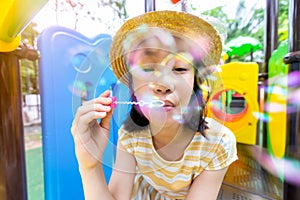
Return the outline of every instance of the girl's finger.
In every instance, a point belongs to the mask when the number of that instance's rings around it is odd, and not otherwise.
[[[111,91],[107,90],[101,94],[100,95],[100,96],[92,100],[93,101],[88,103],[94,103],[92,102],[96,103],[100,103],[102,104],[109,105],[111,102],[112,101],[110,97],[110,92]]]
[[[94,120],[97,121],[98,118],[102,119],[106,117],[108,112],[111,113],[112,109],[110,105],[113,99],[109,98],[110,93],[109,89],[108,91],[103,92],[98,98],[85,102],[83,105],[78,108],[72,124],[71,131],[71,132],[74,136],[76,133],[85,132],[90,127],[90,123]]]
[[[111,110],[111,106],[109,106],[101,104],[90,104],[88,105],[80,106],[77,111],[76,116],[75,114],[75,118],[90,112],[94,111],[105,112],[109,112]]]
[[[107,105],[110,104],[110,99],[109,101],[110,97],[109,99],[110,95],[110,91],[108,90],[107,90],[102,93],[96,98],[94,98],[90,100],[83,102],[82,105],[87,105],[97,103],[102,103]]]
[[[85,127],[86,128],[91,121],[95,119],[102,119],[108,115],[105,113],[111,112],[112,110],[111,106],[107,106],[100,104],[89,104],[91,105],[87,105],[79,107],[73,121],[72,126],[76,128],[77,127],[79,126],[79,122],[81,119],[81,126]],[[91,117],[88,117],[86,116],[90,116]]]
[[[101,103],[99,104],[109,105],[111,103],[112,99],[109,97],[104,97],[100,96],[96,98],[88,101],[83,102],[82,106],[94,104],[99,103],[97,104]]]
[[[93,112],[89,112],[81,116],[78,120],[77,126],[78,128],[78,132],[85,132],[90,127],[90,123],[94,120],[101,119],[105,118],[107,116],[107,112],[99,111],[91,111]]]
[[[101,97],[109,97],[110,95],[110,91],[108,90],[104,91],[100,96]]]

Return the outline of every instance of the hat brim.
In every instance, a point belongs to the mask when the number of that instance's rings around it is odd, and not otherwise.
[[[175,34],[191,39],[196,39],[200,37],[205,39],[205,45],[209,47],[208,51],[202,61],[205,66],[210,66],[218,64],[221,58],[222,48],[222,42],[220,36],[215,28],[209,23],[203,19],[199,17],[185,12],[169,11],[155,11],[149,12],[133,18],[125,22],[117,32],[113,39],[110,50],[110,60],[112,69],[117,78],[123,83],[128,86],[129,77],[124,46],[126,40],[128,40],[128,36],[133,32],[137,31],[141,32],[142,29],[146,29],[150,27],[156,28],[160,28],[168,31],[173,34]]]

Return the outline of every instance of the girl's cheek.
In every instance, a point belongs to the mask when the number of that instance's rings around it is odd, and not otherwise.
[[[140,107],[140,109],[145,117],[149,120],[150,120],[150,112],[149,108],[145,107],[147,106],[144,106]]]
[[[149,84],[149,82],[145,80],[138,79],[134,79],[136,80],[133,80],[132,87],[135,93],[136,94],[141,93],[145,93],[143,92],[147,90],[145,90]]]

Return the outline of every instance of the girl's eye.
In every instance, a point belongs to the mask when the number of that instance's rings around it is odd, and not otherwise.
[[[155,71],[155,66],[152,64],[142,64],[144,65],[140,65],[141,70],[143,70],[145,72],[151,72]]]
[[[173,70],[173,71],[178,72],[184,72],[188,71],[188,69],[184,67],[175,67]]]
[[[144,72],[153,72],[155,70],[152,68],[142,68]]]
[[[174,71],[179,73],[183,73],[188,71],[190,69],[188,67],[180,66],[176,66],[178,67],[174,67],[173,70]]]

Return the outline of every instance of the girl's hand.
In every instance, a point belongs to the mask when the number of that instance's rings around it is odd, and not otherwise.
[[[102,156],[109,139],[110,127],[110,120],[112,116],[112,110],[111,106],[112,100],[109,96],[110,96],[110,92],[105,90],[99,97],[84,103],[78,109],[72,124],[71,131],[74,139],[75,147],[75,151],[79,166],[80,170],[92,169],[102,163]],[[101,123],[98,123],[97,119],[101,119]]]

